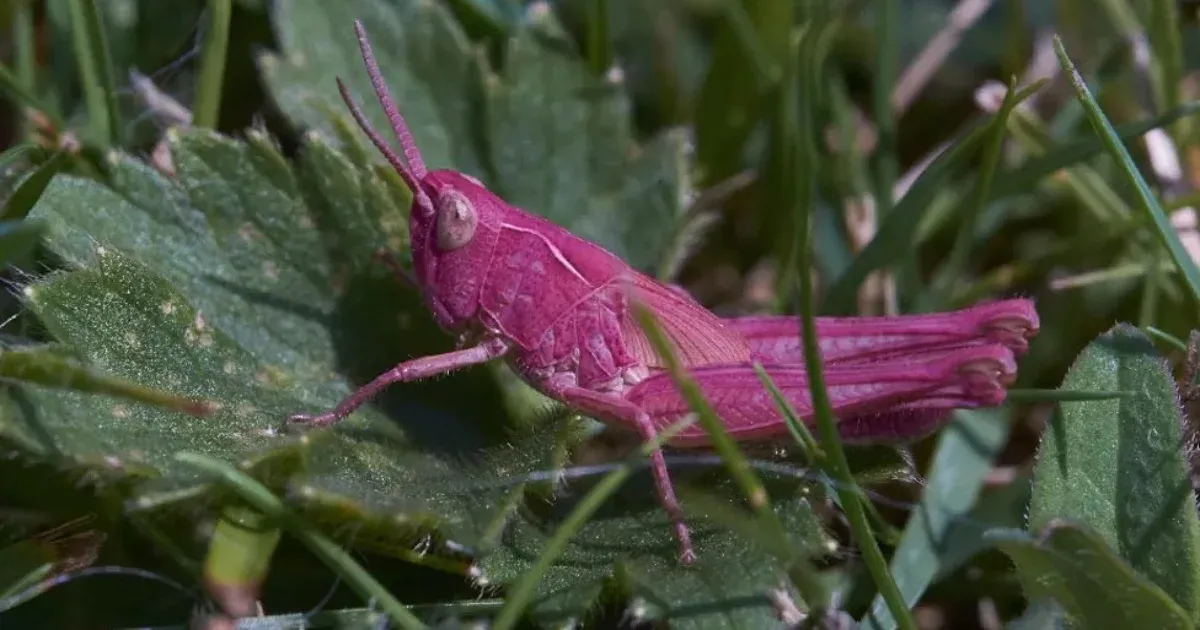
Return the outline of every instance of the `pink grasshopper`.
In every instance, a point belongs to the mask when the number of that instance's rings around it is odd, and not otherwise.
[[[338,422],[393,383],[409,382],[501,358],[527,382],[548,396],[605,422],[635,427],[646,440],[690,411],[630,310],[631,299],[651,308],[686,366],[737,440],[764,440],[786,435],[786,425],[752,368],[752,362],[761,362],[802,417],[811,418],[812,408],[795,316],[774,316],[722,319],[709,311],[683,291],[638,272],[611,253],[549,221],[507,204],[475,179],[453,170],[428,171],[381,75],[362,23],[354,22],[361,52],[376,94],[401,145],[404,161],[372,127],[339,78],[338,89],[356,121],[413,192],[410,222],[413,275],[397,274],[418,287],[439,326],[459,337],[456,351],[401,362],[323,414],[291,416],[289,423],[323,427]],[[905,439],[929,432],[954,408],[1000,405],[1016,373],[1015,361],[1037,330],[1038,319],[1031,301],[1016,298],[950,313],[886,318],[820,318],[818,325],[829,393],[845,438],[852,440]],[[696,556],[661,451],[650,458],[657,492],[672,521],[682,563],[691,564]],[[705,447],[707,434],[693,424],[669,444],[680,447]]]

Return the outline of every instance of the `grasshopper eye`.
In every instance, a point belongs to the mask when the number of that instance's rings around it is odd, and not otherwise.
[[[437,243],[440,250],[447,251],[457,249],[469,243],[474,235],[478,220],[477,214],[473,205],[466,196],[455,190],[449,190],[439,196],[437,203]]]

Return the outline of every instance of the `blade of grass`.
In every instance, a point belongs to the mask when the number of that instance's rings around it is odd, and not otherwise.
[[[914,605],[938,575],[955,568],[945,552],[946,542],[956,527],[971,511],[996,458],[1007,443],[1011,426],[1011,417],[1006,408],[954,411],[954,420],[940,435],[927,473],[920,504],[911,513],[900,542],[892,556],[891,571],[909,603]],[[872,630],[894,630],[895,621],[881,598],[876,597],[864,618],[862,628]]]
[[[789,431],[805,451],[807,459],[818,471],[817,477],[837,505],[842,506],[836,491],[837,484],[831,480],[832,471],[828,470],[828,458],[805,423],[799,416],[774,382],[761,363],[755,362],[754,368],[764,386],[768,390],[788,427]],[[867,502],[865,506],[869,517],[879,532],[892,532],[892,527],[879,513],[873,503]]]
[[[1143,327],[1151,325],[1157,321],[1158,302],[1160,293],[1160,288],[1164,280],[1165,274],[1153,263],[1154,253],[1146,255],[1148,272],[1143,286],[1142,297],[1139,308],[1138,324]]]
[[[872,531],[859,488],[854,479],[839,438],[837,426],[826,390],[814,316],[812,236],[814,223],[813,201],[816,191],[816,173],[814,168],[799,168],[794,174],[796,184],[787,191],[793,195],[785,209],[797,217],[795,237],[795,263],[799,276],[798,311],[800,315],[803,347],[821,449],[826,455],[826,469],[838,483],[837,493],[872,578],[900,627],[906,630],[916,630],[917,626],[899,590],[888,569],[886,561]],[[785,87],[801,105],[790,112],[795,118],[794,128],[797,132],[792,150],[799,158],[791,162],[798,167],[815,164],[817,160],[814,104],[811,99],[799,100],[802,76],[797,72],[789,72]],[[822,57],[817,57],[802,69],[809,88],[819,83]]]
[[[754,368],[761,382],[771,395],[784,418],[788,428],[793,437],[803,448],[806,456],[810,462],[818,463],[826,458],[825,454],[807,426],[800,418],[760,362],[754,362]]]
[[[803,184],[792,177],[792,173],[811,165],[796,164],[801,157],[796,149],[799,132],[795,112],[801,105],[793,77],[798,73],[797,67],[806,56],[815,33],[808,24],[793,35],[790,50],[785,63],[786,80],[774,100],[774,109],[771,122],[771,139],[765,188],[767,192],[767,206],[778,210],[769,215],[770,231],[781,236],[773,245],[781,268],[775,283],[773,312],[784,312],[791,289],[794,285],[795,253],[794,243],[785,236],[795,231],[791,224],[797,217],[789,211],[796,196],[795,189]]]
[[[0,91],[8,94],[12,99],[28,108],[44,114],[53,126],[57,129],[62,129],[62,121],[50,107],[41,101],[31,89],[21,81],[21,79],[3,64],[0,64]]]
[[[207,591],[221,606],[225,612],[240,616],[254,615],[255,610],[245,610],[243,605],[259,601],[262,584],[265,580],[282,533],[273,521],[257,511],[238,503],[233,503],[224,508],[211,533],[202,571],[203,580]]]
[[[25,218],[40,198],[45,189],[53,178],[66,164],[71,156],[63,150],[53,155],[30,173],[24,176],[0,209],[0,219],[9,220],[16,220]]]
[[[705,398],[702,392],[680,362],[652,312],[640,303],[634,303],[634,311],[639,323],[659,356],[665,361],[670,377],[698,418],[698,422],[708,435],[713,448],[725,464],[734,480],[745,495],[752,510],[763,515],[775,516],[771,511],[770,500],[762,483],[754,474],[746,459],[726,430],[722,422]]]
[[[1050,402],[1066,402],[1115,399],[1132,396],[1136,392],[1124,391],[1101,391],[1097,392],[1089,391],[1055,390],[1025,389],[1013,388],[1007,391],[1007,398],[1010,402],[1025,403]]]
[[[637,464],[661,447],[679,432],[694,422],[692,418],[687,418],[658,433],[653,440],[645,442],[620,465],[610,472],[585,495],[547,541],[536,561],[507,592],[506,602],[492,622],[492,630],[508,630],[516,626],[524,610],[533,599],[539,582],[550,568],[553,562],[563,551],[571,538],[635,470]]]
[[[1156,265],[1148,265],[1143,262],[1136,262],[1121,264],[1052,281],[1051,288],[1057,291],[1076,289],[1106,283],[1118,282],[1144,276],[1151,272],[1153,268],[1157,266],[1157,271],[1164,274],[1174,274],[1178,269],[1177,265],[1171,261],[1165,260]]]
[[[751,2],[747,0],[722,0],[719,22],[712,46],[711,61],[696,98],[694,113],[697,159],[703,174],[702,186],[713,185],[741,171],[745,145],[758,121],[758,112],[772,78],[773,67],[788,50],[790,32],[795,19],[795,2]]]
[[[894,187],[899,171],[896,132],[896,110],[893,106],[892,95],[898,71],[898,61],[901,57],[899,32],[901,22],[899,6],[899,0],[874,0],[874,7],[876,55],[873,69],[872,104],[872,121],[876,128],[877,138],[875,151],[872,157],[875,211],[880,220],[891,213],[895,205]],[[916,263],[915,252],[909,252],[898,260],[898,268],[905,270],[897,275],[896,279],[910,277]]]
[[[218,125],[229,38],[229,29],[232,11],[232,0],[209,0],[207,4],[208,20],[206,26],[203,51],[197,83],[193,124],[200,127],[216,129]]]
[[[826,610],[830,603],[829,594],[812,578],[807,559],[798,556],[795,549],[788,544],[787,530],[773,509],[766,488],[754,472],[748,460],[727,432],[723,423],[706,399],[701,389],[688,374],[658,323],[655,315],[638,302],[633,301],[633,309],[639,324],[657,353],[667,365],[667,371],[675,386],[682,395],[708,437],[710,445],[746,498],[748,504],[766,534],[774,538],[775,542],[765,547],[772,550],[787,549],[789,555],[779,558],[787,567],[788,577],[810,606],[814,615]]]
[[[778,69],[773,56],[761,41],[756,22],[748,12],[746,7],[738,0],[726,0],[723,5],[724,9],[723,16],[727,22],[742,53],[749,60],[760,89],[765,89],[777,81]],[[771,14],[778,18],[784,14]],[[755,14],[754,18],[761,18],[760,14]],[[759,19],[758,24],[764,21]]]
[[[1200,271],[1183,246],[1169,219],[1138,169],[1132,158],[1121,142],[1112,126],[1087,88],[1068,55],[1060,38],[1055,36],[1055,48],[1061,65],[1070,77],[1078,98],[1083,105],[1095,132],[1104,142],[1109,152],[1120,167],[1129,184],[1136,190],[1140,206],[1153,222],[1163,243],[1170,253],[1195,298],[1200,299]]]
[[[13,97],[27,106],[43,113],[53,125],[61,129],[61,121],[55,111],[51,111],[48,106],[37,98],[38,90],[36,74],[37,63],[36,56],[36,30],[33,0],[18,0],[13,14],[13,57],[15,69],[15,82],[26,97],[22,98],[13,92]],[[27,136],[32,131],[30,122],[22,116],[20,120],[22,133]],[[0,64],[0,76],[6,72]],[[0,83],[5,81],[0,77]]]
[[[601,77],[607,72],[613,62],[611,47],[610,22],[608,0],[586,0],[586,23],[587,35],[586,42],[588,62],[594,74]]]
[[[0,221],[0,269],[9,264],[25,256],[36,246],[45,230],[45,224],[33,221],[5,222]]]
[[[992,122],[991,136],[985,150],[974,202],[966,205],[961,224],[950,252],[931,288],[918,303],[918,311],[935,310],[940,307],[945,308],[951,298],[956,284],[965,270],[968,256],[972,248],[979,217],[983,213],[1000,160],[1008,125],[1008,118],[1017,102],[1017,80],[1014,75],[1010,80],[1003,102]],[[1030,86],[1034,92],[1047,81],[1041,80]]]
[[[93,141],[105,146],[119,143],[122,129],[110,53],[96,0],[67,0],[70,17],[70,26],[76,59],[81,75],[81,80]]]
[[[199,453],[182,452],[175,455],[176,460],[213,476],[256,510],[277,523],[297,538],[355,591],[366,600],[372,600],[401,627],[408,629],[423,629],[427,627],[377,581],[343,549],[302,518],[292,513],[269,489],[227,463]]]
[[[1009,291],[1013,287],[1039,275],[1048,274],[1056,265],[1068,264],[1094,252],[1124,245],[1130,230],[1137,228],[1141,222],[1141,216],[1134,216],[1100,225],[1092,230],[1066,242],[1059,242],[1028,258],[1002,266],[975,280],[968,286],[963,288],[950,303],[950,308],[961,308],[994,293]]]
[[[780,273],[776,283],[775,298],[775,311],[782,312],[791,303],[797,269],[797,250],[793,239],[787,237],[796,231],[795,222],[797,218],[795,199],[803,200],[805,212],[816,212],[817,173],[821,163],[814,152],[797,152],[797,139],[804,134],[814,134],[815,122],[807,130],[794,121],[796,111],[816,112],[819,104],[826,100],[823,93],[826,83],[824,76],[828,58],[846,17],[845,11],[824,17],[825,22],[818,22],[816,29],[795,36],[793,45],[799,52],[792,54],[792,59],[798,61],[798,66],[788,64],[787,69],[789,76],[798,73],[809,80],[801,100],[799,87],[783,86],[780,113],[786,120],[781,123],[783,134],[777,141],[785,144],[779,151],[793,153],[780,165],[785,182],[780,191],[780,198],[773,203],[781,212],[790,213],[788,221],[780,231],[784,247],[782,251]],[[814,177],[797,180],[790,179],[797,169],[806,173],[812,173]],[[800,121],[808,121],[812,116],[806,114]]]
[[[1143,326],[1142,330],[1150,336],[1158,339],[1170,345],[1176,349],[1185,353],[1188,351],[1186,342],[1164,331],[1153,326]]]
[[[1180,19],[1175,0],[1152,0],[1148,42],[1155,52],[1151,58],[1156,70],[1151,78],[1155,85],[1157,108],[1160,112],[1171,109],[1179,105],[1180,97],[1180,87],[1183,81],[1185,63],[1180,28]],[[1172,134],[1177,142],[1181,139],[1178,135]]]
[[[949,149],[937,157],[921,175],[888,216],[882,217],[875,237],[857,256],[849,269],[832,283],[825,297],[822,313],[833,315],[847,315],[854,312],[857,300],[858,288],[870,273],[889,264],[903,252],[913,248],[914,238],[925,212],[948,178],[966,168],[979,146],[987,136],[989,125],[987,118],[972,124]],[[1035,90],[1027,88],[1020,91],[1014,100],[1018,104],[1033,95]]]
[[[1058,182],[1075,196],[1083,207],[1091,212],[1095,223],[1106,223],[1133,214],[1127,203],[1098,169],[1088,164],[1077,164],[1057,172]],[[1034,155],[1043,153],[1055,142],[1044,122],[1031,110],[1015,111],[1010,117],[1010,131],[1014,140],[1024,150]]]
[[[13,35],[15,75],[18,82],[23,88],[31,93],[36,93],[36,52],[35,29],[33,0],[17,0],[13,17]]]
[[[1040,156],[1031,158],[1020,165],[1000,172],[988,201],[992,201],[1027,192],[1041,180],[1064,168],[1091,158],[1105,149],[1105,143],[1099,138],[1084,138],[1057,147]],[[1148,131],[1166,126],[1177,120],[1191,116],[1200,111],[1200,101],[1193,101],[1183,104],[1161,115],[1144,120],[1127,123],[1116,127],[1118,137],[1125,141],[1141,136]]]

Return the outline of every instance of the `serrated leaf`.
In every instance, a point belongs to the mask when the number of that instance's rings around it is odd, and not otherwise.
[[[602,82],[591,75],[582,60],[559,51],[571,49],[547,12],[538,22],[517,32],[509,41],[506,64],[500,77],[489,84],[487,104],[490,157],[495,169],[494,190],[511,204],[536,212],[588,239],[597,242],[640,269],[652,269],[662,261],[674,234],[680,229],[683,207],[682,194],[687,185],[682,134],[666,133],[644,148],[636,147],[631,134],[630,101],[621,83]]]
[[[682,228],[689,183],[685,162],[686,140],[680,131],[666,132],[642,147],[635,142],[630,127],[630,102],[622,84],[597,79],[576,55],[550,12],[535,12],[536,19],[520,24],[507,42],[504,67],[496,74],[475,54],[450,12],[439,3],[403,0],[388,4],[375,0],[338,3],[295,3],[282,5],[275,18],[284,53],[263,59],[264,76],[282,110],[295,122],[332,138],[341,136],[328,116],[345,111],[335,88],[334,78],[343,77],[377,129],[389,130],[371,91],[352,29],[353,19],[364,20],[383,74],[429,168],[452,168],[478,177],[507,202],[546,217],[616,253],[637,268],[652,272],[667,258],[673,238]]]
[[[448,349],[452,341],[436,330],[417,300],[370,260],[372,251],[386,240],[384,216],[396,212],[396,191],[371,171],[354,168],[343,155],[318,141],[301,147],[295,171],[265,142],[240,143],[199,130],[172,137],[176,181],[122,154],[110,156],[111,190],[93,181],[60,175],[52,182],[33,214],[49,225],[51,249],[82,269],[49,277],[32,286],[27,303],[52,334],[95,367],[153,386],[218,401],[220,409],[200,420],[147,407],[32,387],[23,389],[28,401],[24,423],[34,417],[45,439],[41,451],[74,461],[106,461],[112,467],[135,464],[151,468],[171,484],[192,483],[170,460],[173,452],[196,449],[234,463],[287,452],[296,439],[277,434],[287,415],[331,406],[352,388],[405,357]],[[328,490],[361,506],[390,513],[425,512],[464,522],[461,535],[467,539],[487,515],[486,487],[475,496],[452,496],[438,479],[463,485],[486,480],[498,496],[506,488],[496,480],[498,461],[515,474],[533,464],[550,447],[549,440],[526,439],[523,453],[511,453],[501,393],[485,369],[404,388],[335,430],[311,435],[308,475],[299,486]],[[490,460],[492,468],[479,478],[466,471]],[[402,419],[403,431],[387,420],[387,414]],[[9,433],[24,425],[14,421],[3,428]]]
[[[1051,597],[1061,604],[1075,627],[1101,630],[1138,627],[1170,628],[1182,630],[1193,627],[1186,614],[1158,587],[1138,575],[1110,550],[1103,537],[1093,531],[1054,520],[1035,539],[1020,530],[993,530],[986,536],[1016,563],[1018,576],[1030,600]]]
[[[281,3],[272,14],[282,53],[262,56],[260,63],[265,81],[280,109],[297,124],[314,129],[331,138],[336,137],[329,116],[346,112],[334,80],[341,77],[376,128],[390,138],[390,127],[377,104],[357,46],[353,25],[355,18],[364,21],[381,70],[425,160],[431,169],[451,167],[487,181],[489,174],[481,148],[482,135],[476,127],[482,116],[483,70],[465,34],[441,2],[356,0],[343,2]]]
[[[1181,607],[1194,615],[1200,608],[1197,573],[1200,553],[1197,548],[1200,529],[1186,461],[1183,456],[1179,402],[1172,376],[1151,342],[1137,328],[1121,323],[1090,344],[1077,358],[1060,387],[1069,391],[1129,391],[1131,395],[1119,399],[1061,402],[1059,417],[1045,430],[1036,465],[1028,526],[1036,530],[1061,517],[1088,523],[1135,570],[1170,594]]]
[[[613,551],[626,560],[620,567],[621,580],[640,605],[640,614],[648,619],[669,619],[672,628],[757,628],[772,625],[775,613],[767,591],[783,586],[784,577],[772,551],[756,537],[737,534],[703,519],[703,514],[688,512],[689,525],[698,559],[694,566],[682,570],[675,557],[676,543],[660,534],[670,523],[661,511],[627,513],[628,506],[610,503],[575,535],[573,547],[542,577],[531,611],[534,615],[556,616],[585,608],[601,594],[612,569],[605,550]],[[505,533],[505,544],[484,559],[482,566],[488,579],[505,583],[518,576],[538,554],[553,532],[554,514],[564,514],[572,507],[568,502],[541,517],[514,522]],[[826,540],[820,524],[807,501],[795,498],[776,502],[776,510],[795,544],[811,554]],[[721,518],[738,518],[736,512],[745,510],[729,498],[738,496],[737,489],[725,483]],[[687,510],[687,491],[680,493]],[[773,497],[782,496],[777,489],[771,489]]]

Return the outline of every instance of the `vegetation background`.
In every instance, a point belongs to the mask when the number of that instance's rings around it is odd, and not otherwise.
[[[491,622],[496,627],[768,627],[799,623],[798,609],[874,627],[1193,627],[1200,612],[1200,546],[1191,479],[1189,332],[1197,326],[1200,74],[1197,3],[1171,0],[376,0],[5,0],[0,14],[0,260],[0,625],[16,628],[218,627],[223,614],[247,618],[242,628],[379,627],[381,610],[403,627]],[[683,468],[684,504],[709,517],[696,529],[701,566],[683,570],[642,468],[575,476],[549,501],[556,470],[610,461],[630,446],[534,394],[499,366],[394,389],[347,426],[295,440],[270,429],[290,413],[324,408],[398,360],[450,348],[418,301],[371,257],[382,245],[407,260],[407,192],[350,123],[333,82],[343,76],[381,128],[352,32],[353,19],[364,19],[386,77],[428,163],[474,174],[507,200],[599,242],[642,270],[683,285],[717,313],[791,312],[811,296],[810,314],[933,312],[1016,295],[1035,297],[1042,323],[1010,403],[997,410],[955,413],[948,431],[915,444],[847,449],[853,480],[799,445],[753,455],[771,495],[774,517],[740,508],[741,487],[713,457]],[[868,538],[855,518],[856,486],[870,491]],[[185,413],[196,396],[220,405],[203,419]]]

